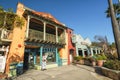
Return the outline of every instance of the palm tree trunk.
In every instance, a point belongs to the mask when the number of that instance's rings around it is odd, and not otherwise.
[[[112,0],[108,0],[108,2],[110,9],[110,13],[112,25],[113,32],[116,46],[117,50],[118,58],[120,61],[120,39],[119,28],[115,15],[113,5]]]

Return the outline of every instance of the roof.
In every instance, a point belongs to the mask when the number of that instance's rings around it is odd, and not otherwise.
[[[50,14],[49,13],[41,12],[31,11],[35,14],[41,16],[45,18],[53,21],[58,24],[63,25],[62,23],[61,23]]]

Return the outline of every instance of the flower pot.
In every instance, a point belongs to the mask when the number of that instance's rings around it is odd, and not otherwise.
[[[96,62],[94,60],[92,63],[92,66],[96,66]]]
[[[80,60],[79,62],[80,64],[84,64],[84,60]]]
[[[97,60],[97,65],[100,67],[104,66],[103,65],[103,60]]]

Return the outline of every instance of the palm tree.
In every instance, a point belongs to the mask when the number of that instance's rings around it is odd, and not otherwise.
[[[117,19],[118,17],[118,16],[120,13],[120,8],[119,4],[113,4],[114,12]],[[109,18],[110,16],[110,7],[108,7],[108,9],[104,12],[108,15],[105,16]]]
[[[113,7],[113,5],[112,0],[108,0],[109,7],[111,20],[112,24],[113,34],[114,34],[115,42],[117,50],[118,58],[120,61],[120,39],[119,28],[117,20],[116,21],[115,11]]]

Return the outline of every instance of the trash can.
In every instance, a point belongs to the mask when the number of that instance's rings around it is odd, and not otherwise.
[[[17,66],[17,76],[21,75],[22,73],[23,75],[23,63],[18,63]]]
[[[12,63],[11,62],[10,67],[9,77],[16,77],[17,76],[16,73],[16,69],[17,63]]]

